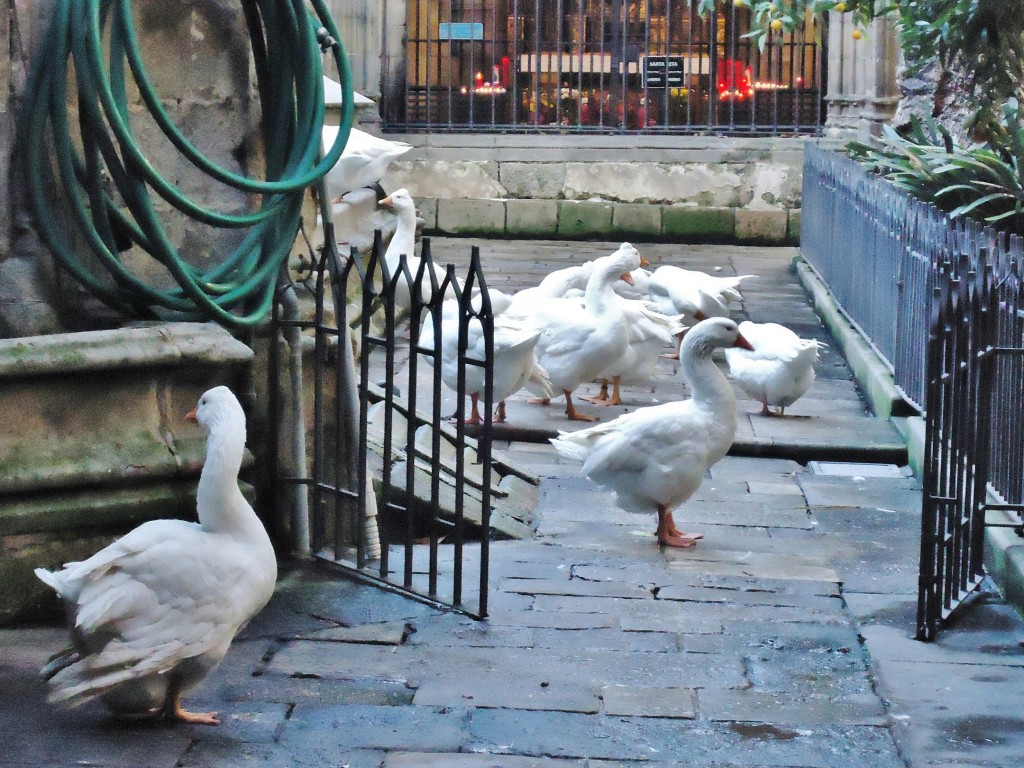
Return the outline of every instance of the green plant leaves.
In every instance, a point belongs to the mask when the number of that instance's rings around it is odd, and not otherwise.
[[[1024,235],[1024,114],[1014,98],[1004,108],[996,142],[962,145],[953,138],[948,130],[931,119],[923,120],[914,118],[903,136],[887,125],[881,135],[873,144],[854,142],[847,146],[850,153],[870,170],[887,178],[895,185],[920,199],[931,202],[954,218],[966,216],[994,224],[1015,233]]]

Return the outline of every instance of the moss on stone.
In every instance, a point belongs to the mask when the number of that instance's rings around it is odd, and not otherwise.
[[[559,200],[558,205],[558,236],[572,238],[576,237],[583,238],[601,236],[607,236],[612,234],[613,204],[605,201],[589,201]]]
[[[662,211],[662,235],[666,237],[677,238],[692,242],[707,241],[727,242],[735,238],[735,209],[729,208],[675,206],[663,206]]]

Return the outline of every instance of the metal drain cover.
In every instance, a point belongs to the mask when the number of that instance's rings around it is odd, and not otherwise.
[[[839,462],[811,461],[807,464],[815,475],[827,475],[836,476],[904,479],[905,475],[902,470],[896,464],[886,464]]]

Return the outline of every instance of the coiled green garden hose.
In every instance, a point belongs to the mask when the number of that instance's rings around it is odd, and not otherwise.
[[[132,16],[132,0],[57,0],[48,32],[36,54],[19,119],[18,159],[22,164],[34,223],[42,239],[71,275],[108,306],[130,317],[170,319],[212,319],[234,329],[252,327],[266,317],[273,304],[275,283],[297,234],[304,192],[336,163],[348,138],[353,116],[352,80],[336,27],[322,0],[241,0],[250,37],[261,104],[266,180],[241,176],[211,162],[182,134],[164,110],[145,70]],[[191,201],[154,169],[133,133],[128,98],[128,72],[150,114],[179,152],[204,174],[238,191],[261,196],[257,210],[237,215],[219,212]],[[238,245],[212,268],[200,270],[184,262],[169,239],[154,206],[153,193],[189,217],[209,227],[249,229]],[[337,139],[321,159],[321,135],[325,112],[321,55],[329,51],[338,65],[343,93],[343,111]],[[123,264],[115,239],[115,231],[155,258],[171,274],[177,287],[163,290],[148,284]],[[72,138],[67,95],[72,62],[78,99],[78,141]],[[86,265],[76,252],[69,222],[106,273]],[[64,200],[68,223],[52,210],[55,198]],[[55,175],[60,195],[46,195],[46,182]]]

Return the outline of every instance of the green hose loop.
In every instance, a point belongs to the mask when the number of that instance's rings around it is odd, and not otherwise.
[[[266,179],[252,179],[217,165],[190,142],[169,117],[147,73],[133,19],[131,0],[56,0],[48,32],[35,56],[18,123],[18,152],[34,223],[42,239],[71,275],[108,306],[129,317],[187,320],[210,319],[239,330],[260,323],[271,311],[276,281],[297,234],[305,190],[319,181],[338,160],[348,139],[354,112],[351,77],[337,29],[323,0],[241,0],[250,37],[261,106]],[[153,167],[134,134],[128,98],[129,75],[152,119],[179,153],[210,179],[261,200],[255,210],[242,214],[217,211],[188,198]],[[205,227],[247,230],[238,245],[215,265],[201,271],[181,259],[160,221],[155,196]],[[338,66],[344,98],[338,138],[320,157],[325,111],[321,55],[328,51]],[[125,238],[159,262],[175,282],[176,288],[164,289],[147,284],[122,261],[117,236]],[[68,103],[68,88],[77,91],[77,142]],[[76,252],[84,243],[92,257],[88,267]],[[57,194],[46,194],[49,181],[56,182]],[[67,220],[53,214],[56,200]]]

